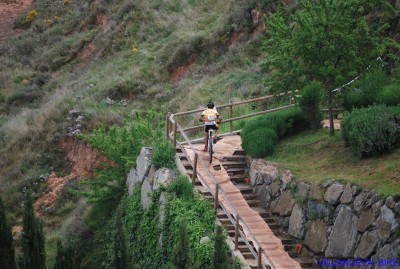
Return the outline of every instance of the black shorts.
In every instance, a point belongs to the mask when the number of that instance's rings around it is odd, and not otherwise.
[[[205,125],[204,132],[207,133],[208,133],[209,129],[218,130],[219,130],[219,127],[215,124],[211,125]]]

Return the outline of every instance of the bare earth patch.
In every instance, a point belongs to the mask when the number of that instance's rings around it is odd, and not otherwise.
[[[5,40],[11,36],[16,34],[20,31],[13,28],[14,22],[18,16],[18,15],[27,13],[32,4],[33,0],[0,0],[0,42]]]

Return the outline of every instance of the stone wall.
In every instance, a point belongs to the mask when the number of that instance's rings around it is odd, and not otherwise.
[[[400,268],[398,264],[400,255],[400,200],[391,196],[384,198],[369,190],[363,190],[358,186],[349,183],[345,184],[329,180],[321,184],[313,184],[295,181],[290,171],[281,168],[277,165],[261,159],[249,159],[249,172],[250,182],[254,187],[257,195],[261,202],[262,206],[272,212],[287,233],[301,241],[303,254],[312,257],[316,260],[351,259],[359,258],[371,261],[374,265],[367,268]]]

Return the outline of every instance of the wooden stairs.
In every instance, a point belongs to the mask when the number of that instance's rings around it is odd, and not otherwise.
[[[254,192],[254,188],[248,184],[247,163],[246,153],[242,150],[236,150],[233,155],[224,157],[220,162],[230,177],[231,182],[237,187],[244,198],[252,209],[257,212],[268,225],[275,235],[277,237],[281,240],[285,250],[293,259],[300,263],[300,266],[305,269],[318,268],[311,259],[302,257],[301,258],[296,248],[298,241],[297,239],[288,235],[283,232],[279,223],[277,223],[272,213],[260,207],[260,201]],[[258,268],[257,263],[252,253],[258,253],[252,242],[248,246],[242,237],[239,237],[238,244],[238,250],[249,265],[249,268]],[[235,227],[229,218],[234,219],[236,217],[232,215],[228,217],[224,211],[219,208],[217,212],[217,220],[224,226],[231,241],[235,242]],[[180,148],[177,148],[177,152],[176,155],[190,178],[192,178],[193,172],[193,168]],[[203,187],[200,181],[196,180],[195,183],[195,188],[202,194],[203,198],[208,200],[213,203],[214,199],[210,191]],[[217,170],[218,166],[213,168]],[[267,269],[270,267],[266,266]]]

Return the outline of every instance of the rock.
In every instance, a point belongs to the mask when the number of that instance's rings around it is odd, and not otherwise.
[[[265,183],[268,184],[272,184],[270,183],[278,178],[278,168],[276,164],[270,163],[262,159],[255,159],[251,162],[249,174],[250,180],[250,181],[253,186],[257,185],[261,185]]]
[[[368,207],[374,204],[378,201],[379,201],[379,196],[377,194],[373,194],[371,198],[369,200],[367,204]]]
[[[325,256],[329,258],[330,257],[340,258],[351,257],[354,250],[357,234],[357,228],[356,230],[358,220],[356,214],[352,213],[350,207],[342,207],[335,221],[329,240],[327,248],[325,252]]]
[[[258,189],[257,193],[257,197],[260,201],[260,206],[263,208],[269,208],[271,200],[271,189],[269,185],[264,184]]]
[[[279,181],[276,181],[272,182],[270,186],[271,186],[271,192],[274,197],[275,195],[275,197],[279,195],[280,189],[280,183]]]
[[[312,187],[311,188],[309,192],[309,199],[317,200],[322,201],[323,201],[324,195],[324,191],[322,187],[318,185],[314,184],[310,186]]]
[[[398,268],[399,266],[398,254],[400,253],[400,238],[398,238],[398,239],[389,244],[387,244],[382,247],[378,248],[376,254],[372,256],[372,260],[376,262],[374,263],[379,266],[375,268],[384,269],[391,269]],[[392,264],[389,264],[384,265],[377,263],[380,261],[385,261]]]
[[[325,205],[316,201],[309,200],[307,204],[307,218],[311,220],[321,219],[325,217],[326,216],[328,211],[329,211]]]
[[[394,208],[395,212],[398,212],[396,213],[400,215],[400,202],[399,202],[397,203],[396,203]]]
[[[340,202],[344,204],[347,204],[352,202],[353,200],[353,193],[350,182],[345,187],[342,195],[340,199]]]
[[[395,5],[396,9],[400,11],[400,0],[396,0],[396,1]]]
[[[307,231],[305,237],[304,244],[309,247],[312,251],[318,254],[324,252],[328,243],[327,238],[327,233],[328,227],[326,223],[324,221],[320,220],[315,220],[307,223]]]
[[[203,236],[200,240],[200,245],[205,244],[210,241],[212,240],[207,236],[204,237]]]
[[[357,226],[357,230],[361,232],[363,232],[367,230],[372,224],[375,221],[374,216],[374,215],[371,209],[366,209],[361,212]]]
[[[293,199],[290,191],[285,191],[281,196],[277,202],[276,206],[272,209],[273,213],[277,213],[281,216],[288,216],[291,214],[294,203],[295,203]]]
[[[137,162],[136,160],[137,165],[136,167],[137,169],[138,179],[141,184],[143,181],[147,176],[150,169],[151,163],[151,159],[152,149],[147,147],[143,147],[141,150],[140,154],[137,158]]]
[[[297,185],[297,193],[300,197],[304,199],[304,200],[308,198],[307,197],[311,187],[309,186],[311,185],[301,182]]]
[[[353,203],[354,209],[358,212],[360,212],[367,198],[367,194],[365,192],[361,192],[360,194],[356,196]]]
[[[358,195],[360,193],[361,189],[359,186],[355,185],[352,187],[352,190],[353,196]]]
[[[325,193],[324,198],[328,203],[332,205],[336,205],[339,204],[339,199],[342,194],[344,189],[343,185],[338,183],[335,183],[329,187]]]
[[[386,199],[385,204],[388,208],[393,209],[394,209],[395,205],[395,202],[393,197],[392,196],[388,196]]]
[[[286,188],[292,181],[293,176],[290,170],[285,169],[281,175],[281,180],[283,184],[283,189],[287,189]]]
[[[148,180],[144,180],[141,189],[141,202],[142,206],[146,209],[152,204],[152,200],[150,196],[150,195],[152,191],[151,185]]]
[[[376,248],[377,245],[379,241],[378,234],[377,230],[372,230],[374,231],[367,232],[363,234],[354,255],[355,258],[361,258],[365,259],[369,257],[373,252]]]
[[[391,209],[389,209],[385,204],[381,209],[381,213],[377,221],[377,224],[378,234],[381,241],[384,242],[388,239],[391,233],[397,228],[398,224]]]
[[[128,192],[129,196],[131,196],[133,192],[134,187],[135,187],[140,184],[136,170],[137,169],[132,169],[129,173],[127,177],[126,184],[128,188]]]
[[[175,177],[176,179],[176,174],[173,170],[166,168],[163,168],[159,169],[155,172],[153,186],[153,191],[158,189],[161,186],[166,186],[170,184]]]
[[[382,201],[380,201],[376,202],[375,204],[373,204],[371,208],[375,218],[377,218],[379,216],[381,211]]]
[[[304,235],[304,227],[305,215],[303,210],[301,206],[295,204],[293,208],[291,216],[290,216],[288,233],[293,236],[299,239],[302,239]]]

